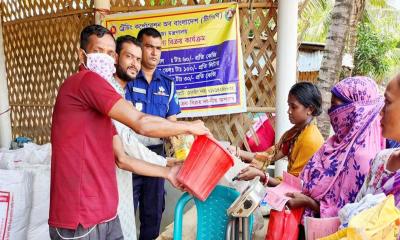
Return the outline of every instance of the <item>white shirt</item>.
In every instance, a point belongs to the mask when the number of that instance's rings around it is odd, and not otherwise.
[[[139,138],[145,137],[140,135],[127,126],[115,120],[112,120],[117,132],[121,139],[125,152],[130,156],[154,164],[162,166],[166,166],[167,162],[166,158],[159,155],[149,149],[139,141]],[[124,89],[123,89],[115,79],[116,78],[112,78],[109,82],[118,93],[124,98],[125,93]]]

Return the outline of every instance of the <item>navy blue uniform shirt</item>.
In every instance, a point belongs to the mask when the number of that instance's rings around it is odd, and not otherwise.
[[[173,79],[161,71],[157,69],[153,74],[153,78],[149,85],[142,72],[142,71],[139,72],[135,80],[131,81],[127,85],[125,98],[133,103],[137,110],[141,112],[166,118],[170,116],[179,114],[181,112],[178,100],[176,93],[176,89],[175,84]]]

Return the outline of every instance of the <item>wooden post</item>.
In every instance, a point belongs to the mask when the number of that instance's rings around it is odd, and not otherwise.
[[[101,24],[101,22],[104,18],[109,13],[111,4],[110,1],[111,0],[96,0],[94,1],[95,15],[95,23],[97,24]]]
[[[1,17],[1,12],[0,14],[0,147],[9,148],[12,138],[11,126],[10,113],[10,109],[8,95],[7,72],[6,74],[5,59],[4,46],[3,37],[3,33]]]

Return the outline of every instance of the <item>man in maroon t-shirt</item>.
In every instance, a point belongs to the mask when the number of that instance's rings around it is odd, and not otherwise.
[[[51,142],[52,146],[50,212],[49,217],[50,235],[51,239],[124,239],[117,214],[118,198],[115,164],[119,167],[137,174],[168,179],[174,186],[178,186],[176,177],[179,167],[167,168],[154,165],[127,156],[123,153],[121,142],[110,119],[121,122],[140,134],[152,137],[167,137],[187,133],[198,135],[210,133],[202,121],[188,122],[172,122],[159,117],[147,115],[135,110],[131,104],[123,99],[106,80],[115,72],[115,42],[111,33],[103,27],[98,25],[92,25],[85,28],[81,33],[79,56],[82,64],[80,71],[66,79],[60,88],[56,101],[52,118]]]

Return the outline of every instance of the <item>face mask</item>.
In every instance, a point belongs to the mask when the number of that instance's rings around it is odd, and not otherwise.
[[[334,105],[336,106],[331,106],[328,110],[328,114],[332,113],[334,111],[342,106],[343,105]]]
[[[87,54],[84,52],[87,58],[86,66],[85,64],[84,64],[86,68],[98,74],[102,77],[107,80],[110,80],[115,72],[116,72],[115,65],[115,59],[110,56],[104,53],[91,53]]]

